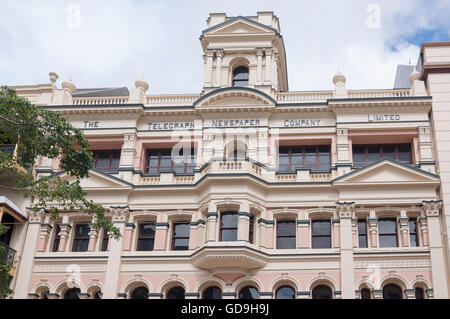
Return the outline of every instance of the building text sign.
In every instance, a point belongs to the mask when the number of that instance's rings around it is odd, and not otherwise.
[[[400,115],[398,114],[368,114],[368,122],[389,122],[400,121],[401,119]]]
[[[321,125],[321,120],[319,119],[299,119],[297,120],[284,120],[284,127],[317,127]]]
[[[194,122],[149,122],[148,125],[148,129],[151,131],[157,131],[176,130],[181,130],[194,129],[195,125],[194,126]]]
[[[257,127],[261,126],[261,120],[259,119],[219,119],[217,120],[213,120],[212,123],[212,127],[215,128],[220,128],[225,127],[223,128],[234,127]]]

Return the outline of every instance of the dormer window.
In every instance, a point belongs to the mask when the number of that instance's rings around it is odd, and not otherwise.
[[[233,87],[243,87],[248,86],[249,82],[249,72],[248,68],[244,66],[240,66],[240,67],[235,68],[233,72]]]

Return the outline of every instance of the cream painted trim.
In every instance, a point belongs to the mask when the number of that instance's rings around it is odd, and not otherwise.
[[[274,293],[273,297],[276,298],[276,290],[285,285],[290,286],[295,290],[295,294],[297,291],[301,291],[301,286],[297,280],[293,277],[288,275],[284,275],[280,277],[279,277],[272,281],[270,285],[270,291]]]

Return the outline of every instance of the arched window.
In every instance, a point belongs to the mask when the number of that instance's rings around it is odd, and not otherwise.
[[[185,299],[185,290],[183,287],[178,286],[171,288],[167,293],[167,299]]]
[[[383,299],[403,299],[403,296],[401,288],[394,284],[389,284],[383,287]]]
[[[239,66],[233,70],[233,87],[241,87],[248,86],[249,82],[249,72],[248,68],[243,66]]]
[[[425,299],[424,291],[423,288],[419,287],[416,287],[415,290],[415,299]]]
[[[258,299],[259,297],[259,295],[258,291],[255,287],[251,286],[246,286],[240,290],[239,297],[239,299]]]
[[[332,299],[332,292],[331,288],[325,285],[320,285],[316,287],[315,287],[312,292],[312,299]]]
[[[238,223],[238,213],[236,212],[223,212],[222,214],[221,212],[220,234],[220,241],[236,241],[237,239]]]
[[[283,286],[279,288],[278,288],[276,292],[276,299],[295,299],[295,291],[292,287],[288,286]]]
[[[141,286],[134,289],[131,294],[131,299],[148,299],[148,292],[149,292],[147,287]]]
[[[222,291],[219,287],[215,286],[211,286],[204,290],[203,295],[203,299],[222,299]]]
[[[363,288],[361,291],[361,299],[371,299],[371,293],[369,289],[367,288]]]
[[[78,288],[71,288],[66,291],[64,295],[64,299],[79,299],[78,293],[80,293],[80,289]]]

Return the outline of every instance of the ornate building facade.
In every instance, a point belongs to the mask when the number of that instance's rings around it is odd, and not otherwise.
[[[69,80],[56,87],[57,74],[51,73],[50,84],[14,87],[18,93],[36,104],[64,114],[74,126],[82,128],[96,157],[94,166],[82,184],[91,199],[107,208],[109,218],[124,236],[119,240],[109,239],[107,232],[91,230],[91,218],[78,212],[63,212],[57,220],[41,214],[29,214],[16,233],[16,269],[12,283],[15,298],[231,298],[414,298],[449,298],[449,251],[450,201],[448,189],[450,182],[450,130],[450,43],[424,43],[417,68],[409,76],[411,88],[379,90],[347,90],[345,75],[338,73],[332,78],[336,90],[311,92],[289,92],[285,50],[278,19],[272,12],[260,12],[254,17],[228,17],[224,14],[211,14],[200,39],[204,55],[204,84],[200,94],[170,95],[147,95],[149,85],[141,78],[135,88],[79,89]],[[59,168],[59,161],[41,158],[36,166],[36,178],[57,173],[70,180]],[[26,212],[27,202],[19,208]]]

